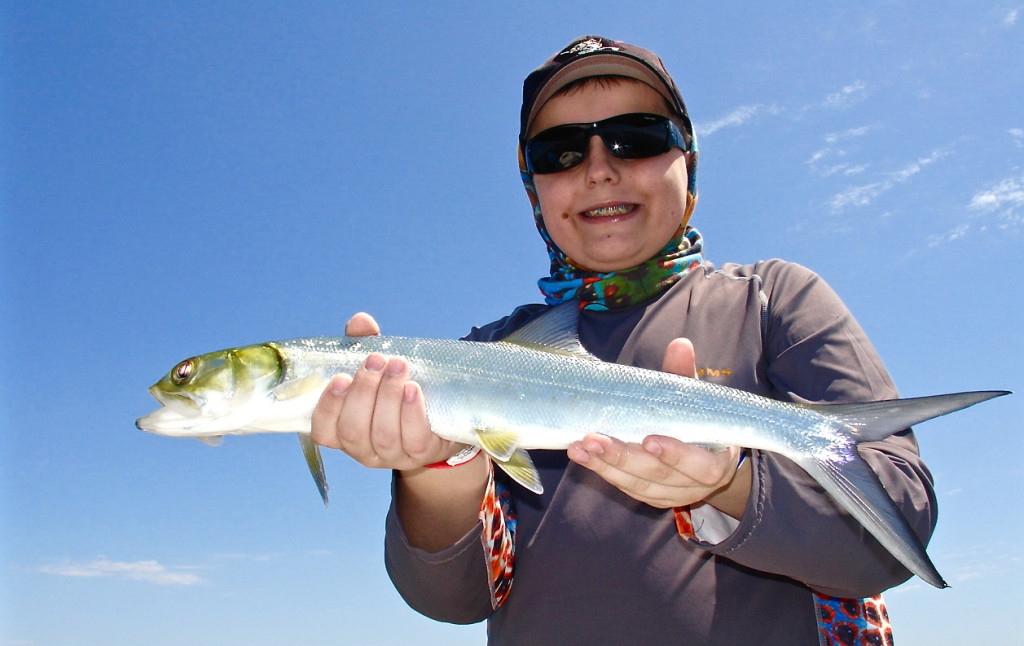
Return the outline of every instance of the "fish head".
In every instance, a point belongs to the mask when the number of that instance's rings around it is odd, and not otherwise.
[[[261,344],[218,351],[189,358],[178,363],[162,378],[149,388],[149,392],[162,404],[162,408],[138,420],[136,424],[140,429],[159,434],[198,437],[224,434],[241,427],[256,416],[262,402],[266,402],[273,389],[280,381],[284,371],[283,358],[272,344]]]

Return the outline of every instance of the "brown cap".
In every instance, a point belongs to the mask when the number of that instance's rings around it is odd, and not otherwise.
[[[615,41],[599,36],[583,36],[574,40],[562,50],[551,57],[529,75],[524,82],[519,142],[524,143],[530,127],[537,114],[546,102],[562,88],[579,79],[596,76],[618,76],[630,78],[643,82],[659,92],[682,119],[688,137],[692,135],[692,128],[683,99],[675,83],[659,57],[649,50],[619,41]]]

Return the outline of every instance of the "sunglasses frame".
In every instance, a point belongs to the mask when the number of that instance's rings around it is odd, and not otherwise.
[[[599,136],[611,155],[621,159],[641,159],[653,157],[666,153],[675,146],[686,152],[690,147],[686,138],[675,123],[669,118],[662,115],[647,113],[624,113],[595,122],[562,124],[542,131],[527,141],[524,147],[524,158],[527,171],[531,174],[552,174],[572,169],[584,161],[589,150],[590,140],[594,135]],[[583,142],[582,151],[568,148],[561,154],[568,152],[579,153],[578,159],[569,165],[551,170],[538,170],[533,160],[532,150],[539,140],[547,134],[564,129],[568,134],[553,141],[553,143]],[[665,140],[662,148],[651,154],[631,154],[631,150],[628,146],[620,149],[613,147],[617,142],[608,140],[614,136],[623,134],[622,127],[640,133],[658,126],[665,128]]]

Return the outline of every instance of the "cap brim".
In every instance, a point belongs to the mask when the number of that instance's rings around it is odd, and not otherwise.
[[[566,65],[550,77],[538,93],[534,100],[524,136],[528,136],[530,127],[539,112],[550,98],[567,85],[580,79],[597,76],[620,76],[640,81],[651,87],[664,97],[670,106],[675,106],[676,100],[672,92],[656,72],[643,62],[621,54],[598,53],[582,57]]]

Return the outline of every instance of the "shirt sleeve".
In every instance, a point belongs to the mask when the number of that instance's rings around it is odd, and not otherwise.
[[[451,547],[438,552],[428,552],[410,545],[393,501],[387,517],[385,537],[385,563],[388,574],[402,598],[416,611],[435,620],[459,624],[469,624],[484,620],[506,599],[511,586],[514,561],[515,513],[507,494],[495,480],[493,466],[489,465],[489,478],[480,510],[480,522]]]
[[[430,553],[410,545],[394,505],[395,490],[393,485],[391,507],[387,516],[385,538],[385,564],[391,580],[402,597],[413,609],[433,619],[453,623],[474,623],[484,620],[507,599],[512,586],[515,558],[516,512],[509,490],[495,476],[493,465],[489,463],[489,479],[479,512],[480,522],[454,545],[440,552]],[[475,328],[465,339],[477,341],[493,341],[504,337],[544,310],[545,306],[522,306],[507,317],[481,328]]]
[[[851,516],[836,504],[809,475],[788,459],[773,453],[752,451],[753,488],[744,517],[729,538],[714,545],[705,543],[701,546],[749,567],[794,578],[825,594],[838,597],[870,597],[909,578],[910,573]],[[766,335],[764,342],[767,378],[778,399],[802,402],[859,402],[895,398],[898,393],[866,335],[834,291],[819,277],[796,264],[765,267],[764,284],[768,299]],[[934,529],[937,511],[931,475],[919,455],[916,441],[909,428],[885,440],[861,444],[859,451],[924,544]]]

